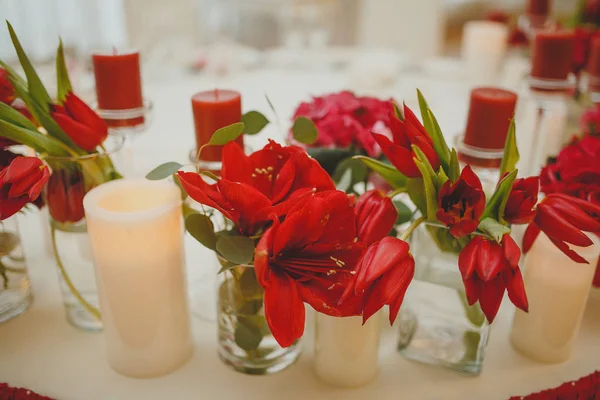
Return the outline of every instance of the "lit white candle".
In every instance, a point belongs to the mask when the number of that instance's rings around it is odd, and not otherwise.
[[[184,264],[183,233],[180,192],[176,186],[165,181],[131,180],[119,180],[104,184],[90,191],[84,199],[90,241],[96,273],[109,363],[117,372],[134,377],[151,377],[165,374],[175,369],[188,360],[193,351],[186,291]]]
[[[524,269],[524,281],[529,303],[529,314],[517,309],[514,318],[510,339],[514,348],[528,357],[541,362],[563,362],[571,356],[587,300],[600,250],[598,240],[593,234],[588,235],[594,241],[594,245],[586,248],[572,247],[575,251],[587,260],[591,264],[578,264],[571,260],[552,244],[544,233],[540,233],[526,257]]]
[[[316,321],[315,350],[313,358],[313,370],[317,377],[323,381],[332,385],[342,387],[354,387],[363,386],[375,378],[378,372],[378,351],[381,326],[381,317],[380,312],[374,315],[362,326],[362,317],[355,317],[337,318],[318,313]]]
[[[497,83],[507,49],[508,33],[507,27],[503,24],[497,22],[487,21],[472,21],[465,24],[463,34],[461,49],[461,53],[469,81],[474,85],[487,85]]]

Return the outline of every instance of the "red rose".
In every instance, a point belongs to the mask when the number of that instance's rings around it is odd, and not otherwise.
[[[459,178],[454,184],[449,180],[445,182],[439,193],[437,219],[450,228],[450,233],[454,236],[458,238],[468,235],[476,230],[485,207],[485,195],[480,181],[476,174],[472,171],[471,167],[467,165],[463,169]]]
[[[94,152],[97,146],[102,145],[108,134],[108,127],[105,121],[100,118],[93,110],[73,93],[68,93],[62,106],[56,105],[53,106],[52,117],[61,128],[73,141],[79,147],[89,152]]]
[[[85,215],[83,205],[83,198],[86,193],[84,179],[82,172],[76,169],[62,168],[64,169],[55,169],[50,177],[46,190],[46,200],[51,217],[55,220],[62,223],[71,222],[77,222],[83,219]]]
[[[355,315],[361,313],[355,300],[338,308],[338,301],[353,273],[354,268],[364,251],[366,245],[356,241],[356,221],[350,199],[345,193],[338,191],[328,191],[312,195],[306,202],[298,203],[281,224],[277,218],[273,224],[264,234],[256,247],[254,264],[258,282],[264,289],[264,305],[267,322],[277,342],[283,347],[289,346],[304,333],[305,311],[303,302],[310,304],[315,310],[329,315],[338,316]]]
[[[316,142],[310,147],[346,148],[353,146],[364,150],[369,156],[379,157],[380,151],[370,131],[379,123],[385,127],[389,126],[389,113],[393,111],[392,101],[384,101],[371,97],[358,97],[348,90],[341,92],[313,98],[312,102],[304,102],[299,105],[294,114],[294,119],[301,116],[311,119],[317,128],[319,134]]]
[[[544,198],[538,205],[534,220],[526,229],[523,241],[523,251],[527,253],[542,230],[555,245],[567,256],[578,263],[588,263],[585,259],[569,248],[568,244],[583,247],[590,247],[593,243],[584,232],[591,232],[596,233],[600,232],[600,206],[584,200],[558,193],[553,193]]]
[[[0,102],[5,103],[10,105],[14,101],[15,97],[15,91],[12,85],[8,79],[8,72],[4,69],[0,67]]]
[[[48,180],[50,173],[47,167],[42,164],[41,160],[35,157],[26,157],[18,156],[12,160],[9,166],[3,168],[0,172],[0,220],[7,219],[16,213],[28,203],[33,202],[38,199],[44,186]]]
[[[396,208],[391,199],[382,192],[377,190],[371,190],[360,196],[355,207],[355,213],[357,217],[358,235],[358,240],[369,245],[382,239],[390,233],[396,221],[398,214]]]
[[[440,165],[440,159],[433,147],[433,143],[422,125],[412,111],[405,104],[404,109],[404,120],[401,120],[392,113],[390,113],[390,127],[393,138],[393,142],[387,137],[381,134],[373,133],[375,139],[390,162],[403,174],[412,178],[420,177],[421,175],[414,161],[415,155],[411,145],[417,146],[425,155],[435,171],[437,171]]]
[[[355,277],[347,286],[340,300],[340,305],[351,299],[362,298],[362,309],[363,323],[385,305],[389,305],[389,320],[391,325],[395,320],[407,289],[414,276],[415,261],[409,251],[409,244],[397,238],[388,236],[371,245],[357,264]]]
[[[517,224],[527,224],[535,217],[535,210],[532,209],[537,205],[539,186],[539,177],[530,177],[528,178],[519,178],[514,181],[511,192],[507,201],[504,213],[504,219],[510,223]]]
[[[502,245],[481,236],[474,237],[460,253],[458,262],[462,277],[469,306],[478,301],[487,319],[490,323],[494,320],[500,306],[505,290],[507,290],[510,300],[519,308],[526,312],[528,311],[528,303],[519,266],[520,252],[519,247],[509,235],[503,235]]]

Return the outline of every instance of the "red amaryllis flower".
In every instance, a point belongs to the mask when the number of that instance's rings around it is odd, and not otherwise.
[[[587,247],[593,244],[592,240],[582,232],[591,232],[596,233],[600,232],[600,206],[584,200],[558,193],[547,195],[538,205],[536,215],[532,223],[527,227],[523,241],[523,252],[528,252],[539,233],[543,231],[556,246],[567,256],[578,263],[589,263],[585,259],[569,248],[568,244],[581,247]]]
[[[535,215],[535,210],[533,209],[537,203],[539,187],[539,177],[530,177],[528,178],[521,178],[514,181],[511,192],[507,201],[504,213],[504,219],[510,223],[517,224],[526,224],[532,221]]]
[[[0,171],[0,220],[6,219],[18,212],[23,207],[28,203],[35,201],[39,196],[50,175],[48,168],[36,157],[26,157],[18,156],[9,165]]]
[[[340,299],[340,305],[352,298],[362,298],[361,304],[363,323],[385,305],[389,305],[389,320],[391,325],[395,320],[407,289],[414,276],[415,261],[409,251],[409,244],[397,238],[388,236],[371,245],[357,264],[355,277],[347,287]]]
[[[299,105],[294,114],[294,119],[300,116],[304,116],[312,120],[319,133],[317,140],[311,147],[345,148],[355,146],[365,151],[369,156],[378,157],[380,152],[370,132],[378,123],[384,128],[389,126],[389,113],[393,111],[392,101],[384,101],[371,97],[359,97],[349,91],[341,92],[313,98],[311,102],[304,102]]]
[[[83,198],[86,193],[83,175],[80,170],[63,168],[54,170],[49,180],[46,190],[46,200],[51,217],[55,220],[62,223],[69,222],[78,222],[84,218]]]
[[[425,129],[411,110],[404,104],[404,121],[397,118],[394,113],[390,113],[390,127],[393,139],[393,143],[387,136],[381,134],[373,133],[373,135],[385,155],[396,168],[402,173],[408,177],[414,178],[421,176],[419,171],[413,159],[415,155],[411,146],[415,145],[424,153],[434,170],[438,169],[440,165],[440,160],[438,155],[434,149],[432,140],[428,135]]]
[[[356,221],[350,199],[345,193],[338,191],[325,191],[312,196],[305,202],[298,203],[281,224],[276,217],[272,226],[264,234],[256,247],[254,263],[258,282],[264,289],[265,316],[272,333],[279,344],[283,347],[289,346],[304,333],[305,311],[303,302],[310,304],[316,311],[335,316],[358,315],[360,311],[357,301],[351,301],[339,308],[338,301],[352,275],[354,268],[364,251],[365,245],[356,241]]]
[[[223,179],[246,184],[255,188],[275,204],[280,202],[299,189],[315,190],[319,191],[335,189],[335,185],[325,170],[321,167],[317,161],[309,157],[305,150],[297,146],[282,146],[271,140],[264,148],[246,156],[237,142],[231,142],[224,146],[223,151],[221,175]]]
[[[355,207],[358,229],[358,240],[369,245],[382,239],[390,233],[398,216],[396,208],[391,199],[382,192],[378,190],[371,190],[360,196]]]
[[[472,305],[478,301],[487,319],[490,323],[494,320],[500,306],[505,290],[507,290],[510,299],[515,306],[526,312],[528,311],[528,303],[521,273],[518,264],[520,257],[520,249],[513,239],[507,233],[502,240],[502,245],[481,236],[474,237],[460,253],[458,262],[465,288],[468,304]]]
[[[443,185],[439,193],[437,219],[450,228],[450,233],[457,238],[462,237],[471,233],[476,230],[485,207],[485,195],[482,188],[482,184],[476,174],[472,171],[471,167],[467,165],[462,171],[460,177],[454,184],[449,180]]]
[[[0,67],[0,102],[5,103],[10,105],[14,101],[15,97],[15,91],[12,85],[8,79],[8,72],[4,69]]]
[[[52,117],[66,134],[73,140],[77,146],[89,152],[95,151],[96,147],[103,143],[108,134],[108,126],[90,107],[73,93],[68,93],[62,106],[56,105],[53,106]]]

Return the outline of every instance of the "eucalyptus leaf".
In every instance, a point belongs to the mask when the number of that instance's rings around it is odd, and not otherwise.
[[[187,216],[185,220],[185,226],[187,231],[199,242],[206,247],[212,250],[216,250],[216,238],[213,224],[209,217],[199,213],[194,213]]]
[[[413,211],[402,201],[397,199],[392,201],[394,202],[393,203],[396,208],[398,215],[396,222],[396,225],[401,225],[411,220],[413,215]]]
[[[500,174],[501,178],[506,172],[511,172],[515,169],[520,157],[517,145],[516,138],[516,127],[514,119],[512,119],[510,124],[505,143],[504,151],[502,160],[500,168]]]
[[[519,171],[515,169],[502,179],[497,186],[495,191],[487,203],[483,214],[481,218],[482,220],[486,218],[492,218],[504,224],[508,224],[504,219],[504,212],[512,187],[514,181]]]
[[[225,258],[233,263],[241,265],[250,264],[253,259],[255,246],[253,240],[245,236],[235,236],[225,235],[221,233],[217,233],[216,250]]]
[[[66,98],[67,94],[72,91],[72,88],[65,61],[62,39],[61,39],[57,50],[56,59],[57,86],[57,98],[59,102],[63,102]]]
[[[478,228],[485,233],[489,234],[497,243],[501,244],[503,236],[511,232],[511,229],[507,226],[503,225],[494,219],[492,218],[485,218],[479,223]]]
[[[239,279],[238,283],[240,290],[242,294],[245,298],[262,298],[263,292],[264,294],[263,288],[259,285],[254,268],[245,268]]]
[[[225,127],[221,128],[214,132],[208,144],[211,145],[224,145],[231,141],[235,141],[244,131],[245,127],[243,122],[238,122]]]
[[[151,171],[146,175],[146,179],[151,180],[160,180],[165,179],[171,176],[184,166],[180,163],[174,162],[167,162],[158,166]]]
[[[309,145],[315,143],[318,138],[318,131],[312,120],[303,116],[301,116],[296,118],[292,127],[292,133],[295,140],[301,143]]]
[[[242,115],[241,121],[244,125],[245,128],[244,133],[249,135],[253,135],[259,133],[263,128],[269,124],[269,120],[261,113],[257,111],[250,111]]]
[[[236,344],[241,348],[246,351],[251,351],[256,350],[259,346],[262,340],[263,335],[262,334],[260,328],[251,323],[251,321],[245,318],[238,318],[234,334],[234,339]]]
[[[365,164],[369,168],[373,171],[381,176],[385,181],[391,185],[394,189],[405,188],[407,184],[407,178],[394,167],[390,165],[374,159],[364,156],[356,156],[352,158],[358,160],[359,160]]]

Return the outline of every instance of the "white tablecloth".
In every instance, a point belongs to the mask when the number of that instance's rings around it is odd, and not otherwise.
[[[513,308],[509,301],[505,301],[493,326],[483,372],[476,378],[461,376],[449,371],[406,361],[396,351],[396,330],[386,327],[381,346],[381,370],[377,379],[366,387],[353,390],[335,389],[320,383],[311,372],[311,344],[313,333],[310,321],[306,331],[305,351],[296,365],[276,375],[264,377],[249,376],[231,371],[218,359],[216,348],[216,324],[192,317],[196,353],[185,366],[168,376],[149,380],[139,380],[123,377],[111,370],[106,361],[102,334],[81,332],[67,324],[57,283],[56,267],[44,248],[39,215],[29,214],[21,222],[35,299],[33,304],[24,316],[0,326],[0,382],[26,387],[52,397],[69,400],[132,399],[309,399],[503,399],[555,386],[590,373],[600,367],[600,290],[592,291],[574,356],[567,363],[556,365],[537,364],[517,354],[507,342]],[[141,150],[136,160],[138,170],[146,171],[162,162],[171,160],[186,162],[188,151],[194,146],[190,97],[196,91],[217,87],[237,89],[242,92],[244,110],[259,109],[272,117],[264,97],[266,93],[276,106],[282,127],[270,126],[267,132],[271,137],[281,137],[295,105],[310,95],[354,87],[345,74],[288,72],[273,70],[264,70],[225,78],[176,77],[146,85],[146,94],[155,104],[155,122],[135,147]],[[399,75],[395,84],[371,94],[394,97],[416,107],[415,88],[419,87],[427,97],[445,133],[450,136],[460,131],[466,114],[468,88],[450,76],[433,79],[420,73]],[[197,309],[201,298],[199,287],[210,287],[216,266],[213,256],[187,236],[186,251],[192,306]],[[257,146],[266,140],[264,134],[249,141],[251,146]]]

